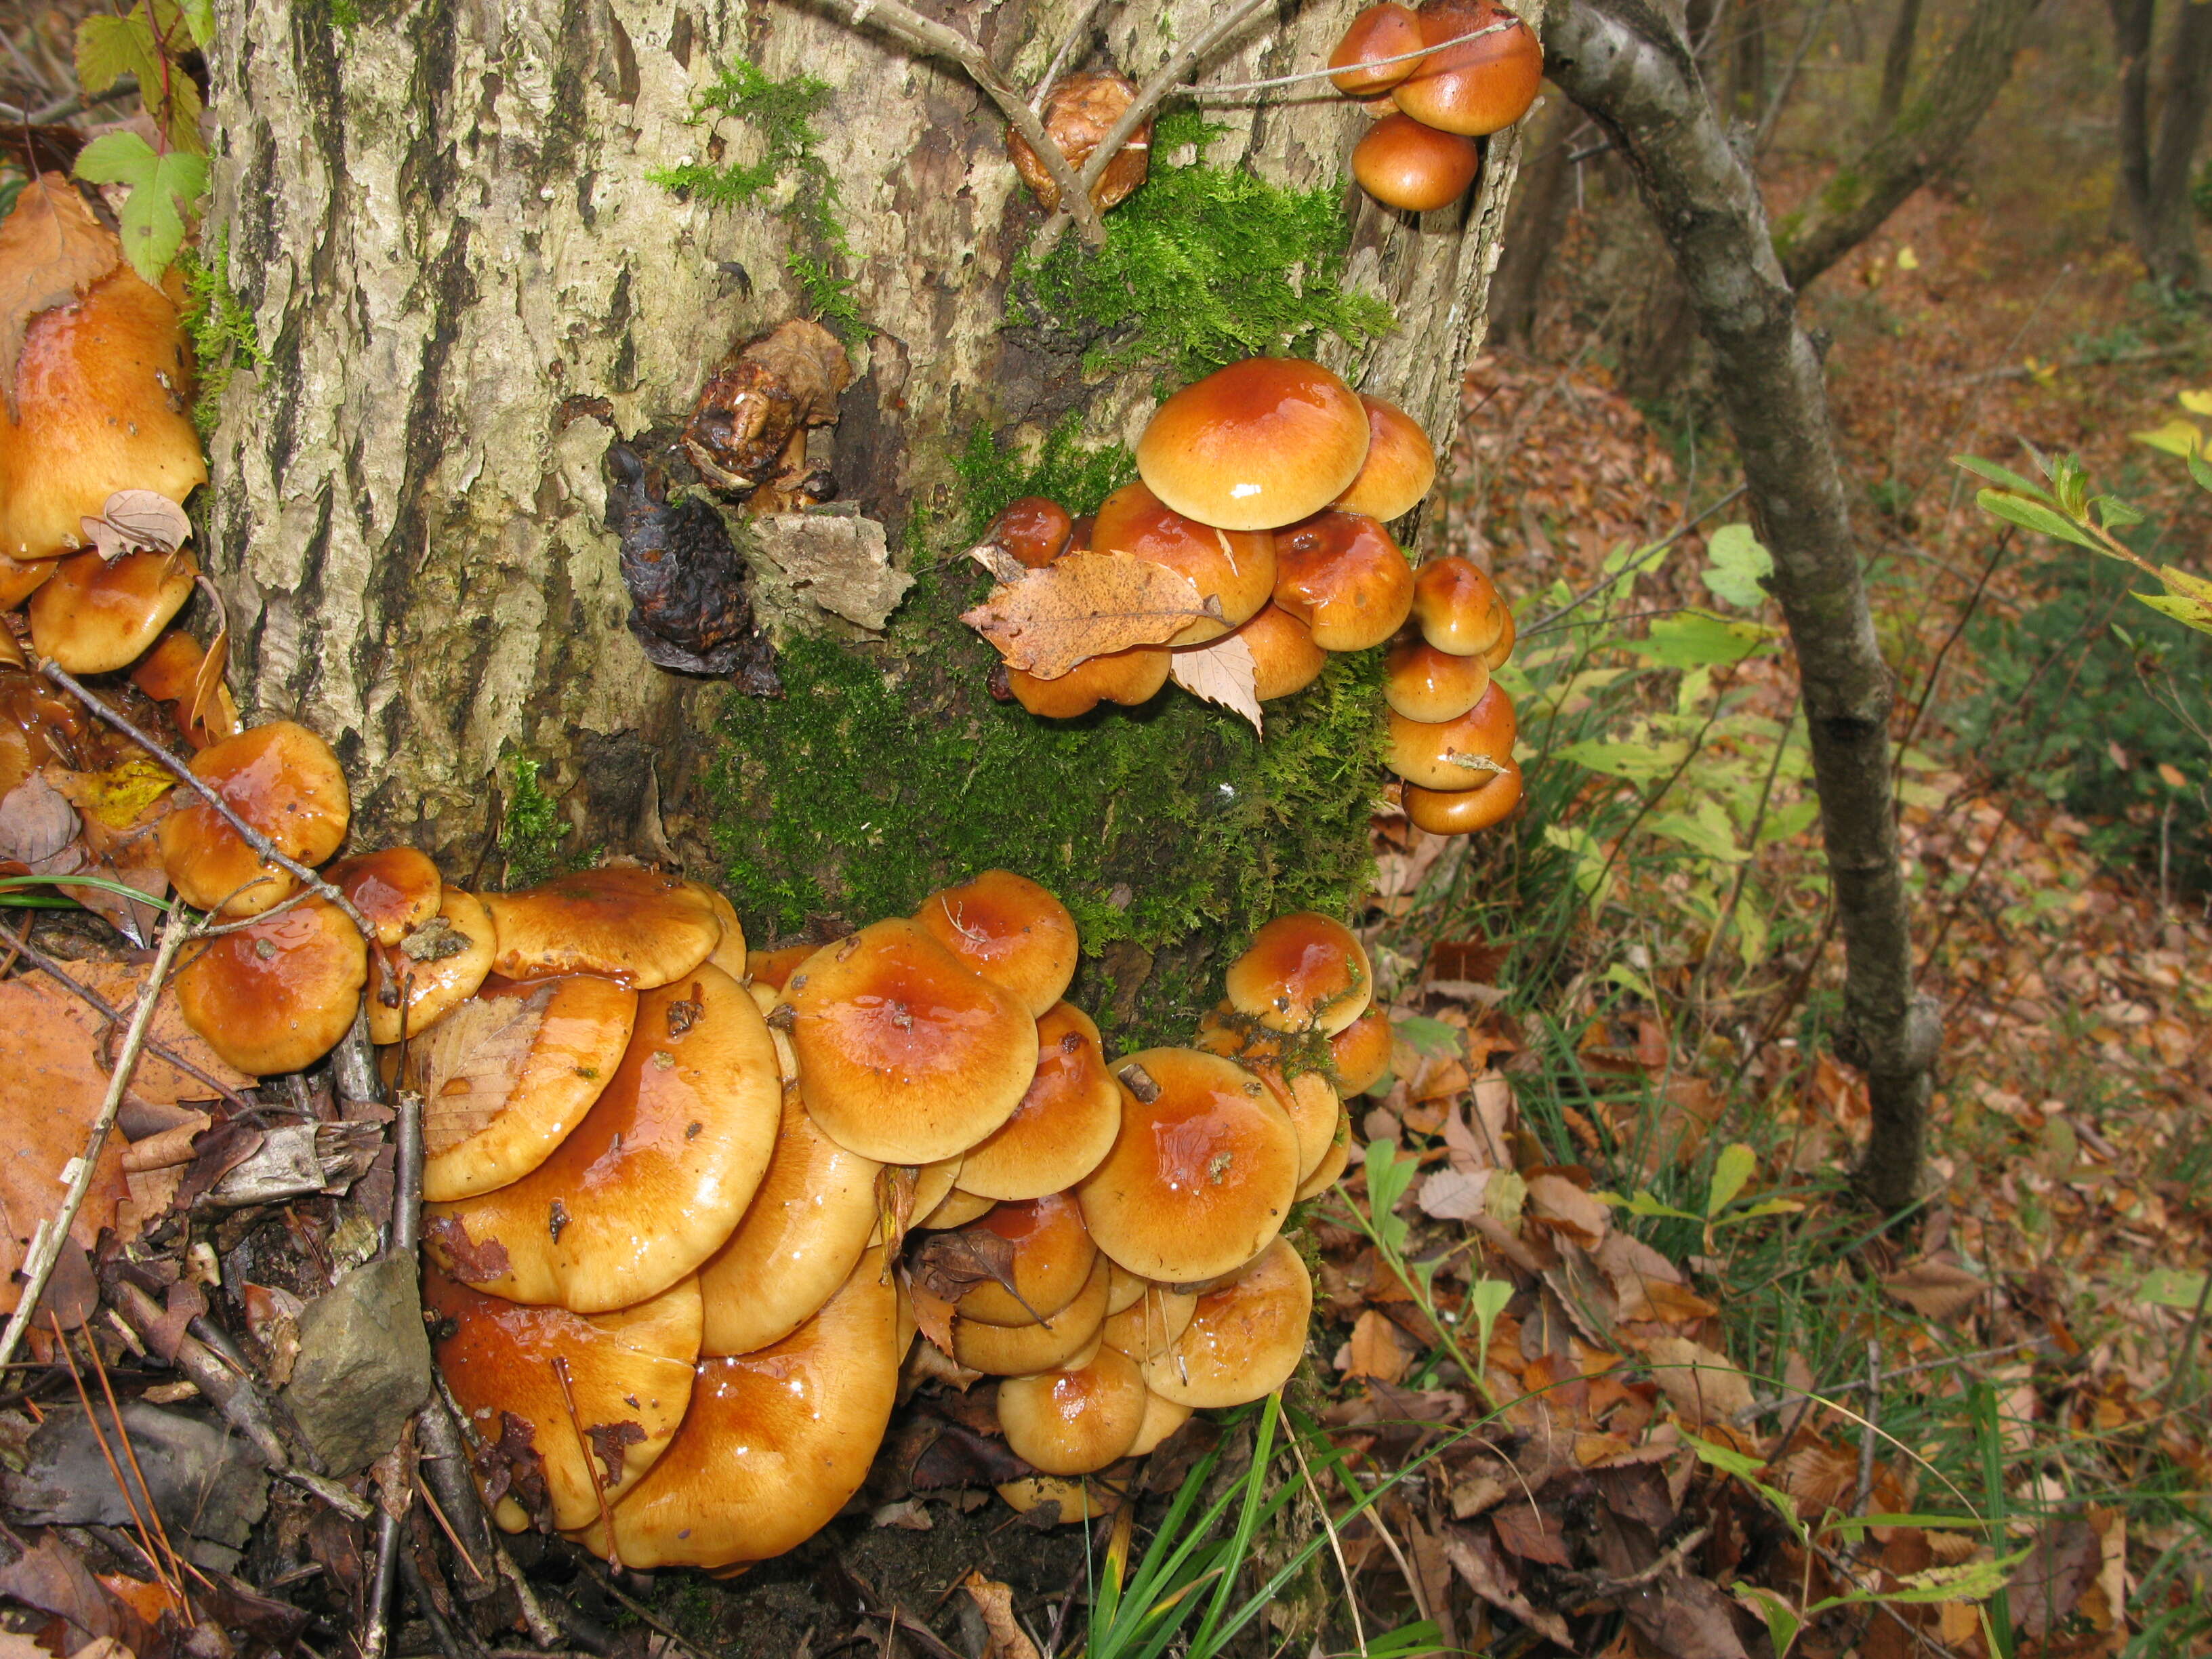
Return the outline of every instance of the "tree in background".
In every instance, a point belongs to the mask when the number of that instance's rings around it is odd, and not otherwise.
[[[2150,279],[2167,294],[2196,295],[2203,281],[2191,188],[2192,164],[2204,129],[2208,95],[2212,94],[2212,6],[2185,0],[2160,10],[2155,0],[2108,0],[2120,64],[2118,127],[2120,191],[2115,218],[2136,243]],[[2163,72],[2154,78],[2153,69],[2162,63]]]

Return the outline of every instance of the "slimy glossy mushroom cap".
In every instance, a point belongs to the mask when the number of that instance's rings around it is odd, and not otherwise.
[[[1357,397],[1341,380],[1317,364],[1295,358],[1255,358],[1228,366],[1175,393],[1162,404],[1138,442],[1137,462],[1140,477],[1164,504],[1189,518],[1235,532],[1273,529],[1309,516],[1337,498],[1354,481],[1365,458],[1370,438],[1368,421]]]

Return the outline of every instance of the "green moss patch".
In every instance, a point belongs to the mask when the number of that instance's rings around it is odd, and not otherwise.
[[[1379,668],[1372,656],[1335,659],[1310,690],[1271,706],[1264,743],[1243,725],[1171,688],[1145,707],[1054,723],[983,695],[992,653],[954,620],[969,595],[933,577],[915,596],[896,645],[906,666],[890,675],[866,654],[822,639],[797,642],[781,659],[788,697],[780,702],[730,697],[716,726],[720,749],[708,780],[725,885],[750,929],[796,934],[818,916],[858,924],[914,910],[931,891],[991,867],[1012,868],[1045,884],[1075,912],[1085,948],[1085,1006],[1128,1041],[1187,1040],[1191,1018],[1218,999],[1223,954],[1271,915],[1302,907],[1342,914],[1367,869],[1364,825],[1379,780]]]
[[[1351,229],[1340,189],[1285,190],[1243,168],[1176,164],[1170,158],[1194,144],[1199,155],[1222,129],[1188,111],[1163,116],[1155,129],[1149,180],[1130,200],[1105,215],[1106,241],[1093,251],[1068,236],[1042,260],[1024,260],[1017,267],[1009,320],[1097,337],[1085,356],[1085,372],[1103,374],[1153,366],[1187,380],[1255,355],[1310,355],[1324,335],[1358,345],[1392,329],[1395,319],[1386,303],[1340,285]]]

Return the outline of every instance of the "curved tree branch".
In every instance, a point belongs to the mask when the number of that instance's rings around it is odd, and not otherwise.
[[[1801,290],[1878,229],[1901,204],[1954,160],[2009,76],[2026,22],[2039,0],[1977,0],[1963,30],[1917,92],[1858,155],[1844,164],[1801,214],[1786,216],[1777,228],[1784,270],[1793,287]]]
[[[1547,70],[1567,94],[1613,136],[1668,246],[1715,357],[1717,385],[1741,455],[1753,518],[1776,563],[1772,583],[1798,659],[1827,862],[1846,950],[1844,1051],[1868,1073],[1875,1130],[1860,1180],[1876,1203],[1894,1211],[1916,1199],[1938,1022],[1914,995],[1906,896],[1901,875],[1888,731],[1894,680],[1879,650],[1833,441],[1821,362],[1796,315],[1794,292],[1773,246],[1759,187],[1715,110],[1686,44],[1672,21],[1643,0],[1579,0],[1550,31]]]

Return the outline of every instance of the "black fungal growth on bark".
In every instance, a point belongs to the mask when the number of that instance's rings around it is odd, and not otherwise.
[[[619,568],[634,604],[628,624],[653,664],[675,672],[732,679],[750,696],[776,696],[783,693],[769,641],[755,622],[749,597],[749,573],[719,512],[707,501],[690,495],[671,504],[665,477],[628,443],[616,442],[607,452],[608,526],[620,538]]]

